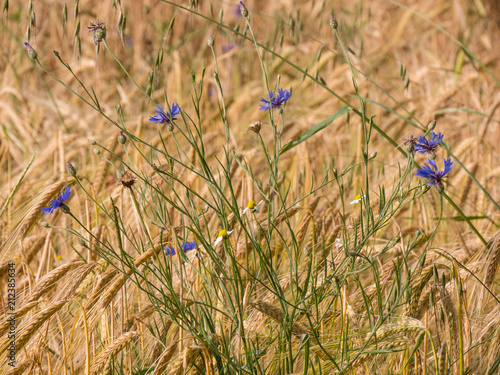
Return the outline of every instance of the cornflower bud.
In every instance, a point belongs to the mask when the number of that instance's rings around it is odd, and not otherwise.
[[[437,182],[435,186],[436,190],[439,194],[443,193],[445,189],[444,184],[441,182]]]
[[[91,145],[95,145],[98,143],[93,139],[88,139],[88,140]]]
[[[244,5],[242,1],[240,1],[240,10],[241,14],[244,18],[248,18],[249,14],[248,10],[245,5]]]
[[[98,43],[105,39],[106,37],[106,28],[104,27],[95,31],[95,41]]]
[[[69,214],[71,212],[70,208],[66,205],[65,204],[61,204],[60,207],[59,207],[61,211],[65,214]]]
[[[117,139],[119,143],[124,144],[125,144],[127,140],[127,136],[122,132],[119,132]]]
[[[26,41],[24,44],[26,48],[29,58],[34,59],[32,60],[37,60],[37,53]]]
[[[208,46],[212,48],[214,47],[214,42],[215,44],[214,38],[211,36],[209,36],[207,42]]]
[[[330,23],[329,21],[330,26],[333,30],[337,29],[338,25],[338,23],[336,19],[332,16],[330,16]]]
[[[67,168],[66,169],[69,174],[73,177],[75,177],[77,173],[76,169],[68,160],[67,164]]]
[[[436,120],[434,120],[430,122],[428,126],[428,131],[433,131],[436,126]]]

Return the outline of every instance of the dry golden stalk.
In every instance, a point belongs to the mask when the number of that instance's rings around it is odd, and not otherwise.
[[[339,234],[339,233],[342,229],[342,225],[336,225],[331,231],[327,232],[328,228],[327,230],[328,227],[325,227],[325,234],[324,239],[325,237],[324,244],[325,242],[325,247],[327,247],[334,243],[337,238],[338,238]]]
[[[307,229],[312,218],[312,214],[308,212],[307,212],[303,218],[298,230],[297,231],[295,236],[296,238],[297,243],[300,247],[300,245],[303,241],[304,240]],[[291,238],[289,244],[289,246],[291,242]]]
[[[91,367],[91,374],[94,375],[105,373],[108,373],[106,367],[109,366],[110,361],[112,356],[116,355],[118,353],[131,341],[135,339],[141,335],[140,332],[134,331],[130,331],[132,332],[127,332],[122,335],[114,340],[112,344],[108,346],[105,350],[95,357]]]
[[[441,297],[440,302],[441,302],[447,317],[449,328],[452,333],[453,339],[451,343],[452,347],[452,353],[449,355],[453,355],[453,359],[457,359],[459,350],[458,345],[458,339],[459,335],[458,328],[458,313],[451,295],[450,295],[447,288],[440,287]]]
[[[160,251],[152,248],[145,252],[140,255],[134,262],[135,268],[130,268],[126,270],[125,274],[121,274],[117,276],[115,280],[110,287],[107,288],[99,297],[100,302],[99,305],[99,309],[105,309],[123,286],[128,278],[135,270],[139,266],[150,258],[155,252]],[[88,306],[91,306],[89,302]]]
[[[459,186],[462,187],[463,185],[462,194],[460,199],[460,203],[463,204],[466,200],[470,191],[471,191],[471,186],[473,181],[468,174],[464,173],[464,177],[459,181],[456,181],[455,186]],[[471,165],[467,165],[466,168],[470,171],[472,175],[475,175],[478,169],[479,163],[475,162]],[[465,181],[461,181],[464,179],[465,179]]]
[[[89,273],[78,287],[78,288],[75,292],[75,296],[79,297],[87,294],[88,290],[93,283],[95,278],[95,273]],[[99,266],[100,265],[96,266],[99,267]]]
[[[20,363],[16,363],[16,367],[12,368],[4,374],[7,375],[20,375],[24,373],[24,372],[28,367],[29,366],[33,364],[35,362],[31,359],[27,359]]]
[[[315,225],[312,230],[304,247],[304,251],[306,255],[310,255],[312,253],[313,249],[313,248],[317,250],[318,245],[317,244],[323,225],[323,221],[320,219],[316,221]]]
[[[436,293],[437,289],[435,286],[429,286],[424,292],[420,294],[419,303],[415,306],[417,307],[414,311],[414,312],[411,316],[416,317],[414,318],[420,319],[427,310],[429,306],[429,299],[432,292]]]
[[[184,363],[190,364],[193,363],[197,356],[201,354],[201,349],[199,348],[187,347],[183,354],[179,356],[175,362],[169,366],[165,372],[165,374],[172,375],[178,375],[185,374],[187,369],[184,368]]]
[[[44,294],[50,290],[67,272],[74,268],[83,264],[80,260],[79,262],[67,263],[60,266],[56,268],[42,277],[37,283],[35,287],[29,296],[27,301],[32,301],[37,300]]]
[[[500,259],[500,232],[497,233],[493,238],[491,242],[490,249],[490,253],[488,257],[488,266],[484,283],[487,287],[491,287],[493,283]]]
[[[254,301],[249,303],[249,305],[264,314],[270,317],[278,323],[283,324],[284,314],[281,308],[272,305],[266,302],[260,301]],[[291,332],[295,335],[300,337],[301,335],[308,334],[309,330],[305,327],[299,323],[294,323],[291,328]],[[315,340],[311,336],[311,340]]]
[[[109,167],[109,163],[104,160],[103,158],[99,158],[99,162],[98,166],[93,170],[97,171],[96,175],[92,177],[93,188],[96,194],[102,190],[102,184],[104,183],[104,179],[107,173]],[[106,148],[112,152],[114,152],[116,148],[119,143],[116,140],[115,133],[108,138],[108,144]]]
[[[301,208],[297,205],[290,208],[286,211],[286,215],[285,213],[280,214],[273,222],[275,226],[286,220],[287,217],[290,218],[294,216]],[[263,231],[267,230],[268,226],[268,224],[267,220],[263,222],[259,225],[261,226]]]
[[[34,307],[40,303],[40,301],[35,301],[24,304],[20,309],[16,310],[16,318],[17,324],[16,322],[17,325],[20,320],[20,318],[26,314]],[[0,337],[4,335],[9,329],[10,327],[10,322],[7,320],[11,317],[8,315],[4,317],[0,323]]]
[[[24,254],[26,263],[28,264],[32,261],[34,256],[39,253],[44,244],[46,239],[45,235],[39,236],[41,235],[36,235],[38,236],[31,236],[27,238],[24,244],[25,249]]]
[[[150,363],[154,363],[157,359],[164,351],[164,346],[162,342],[161,341],[157,341],[152,351],[151,352]],[[172,325],[172,323],[170,320],[166,320],[165,323],[164,327],[161,332],[161,335],[158,337],[165,337],[169,330]],[[170,342],[171,340],[173,346],[176,348],[178,347],[178,343],[176,339],[177,338],[177,334],[179,330],[177,326],[174,328],[174,332],[170,337]],[[170,344],[167,348],[167,349],[171,347]]]
[[[238,198],[240,193],[242,189],[243,183],[243,178],[240,178],[237,183],[236,187],[233,190],[234,196],[236,199]]]
[[[177,350],[178,346],[178,342],[174,341],[165,349],[158,360],[157,361],[158,356],[152,356],[151,361],[151,362],[155,362],[158,361],[156,365],[155,371],[151,374],[154,375],[161,375],[165,373],[164,371],[167,366],[168,366],[169,362]]]
[[[144,320],[147,318],[156,311],[157,311],[154,305],[150,305],[146,307],[143,310],[136,314],[129,317],[129,318],[125,324],[125,328],[126,326],[128,331],[129,330],[135,327],[137,323],[144,323]]]
[[[446,374],[447,372],[447,364],[446,357],[447,351],[446,344],[444,343],[442,343],[441,347],[438,354],[439,362],[439,366],[438,373],[441,374]]]
[[[101,241],[102,232],[104,227],[103,225],[98,225],[98,226],[92,229],[93,236],[99,241]],[[91,259],[89,260],[95,261],[100,251],[98,246],[96,245],[92,245],[92,250],[94,250],[90,252],[90,255]]]
[[[425,330],[425,326],[420,320],[408,317],[399,317],[396,322],[392,323],[387,323],[383,325],[378,329],[377,334],[377,343],[387,338],[392,338],[392,336],[410,333],[411,334]]]
[[[411,288],[412,292],[411,298],[409,303],[406,307],[407,311],[406,310],[406,315],[413,316],[419,318],[419,316],[415,316],[417,309],[421,306],[419,303],[422,292],[425,286],[433,276],[433,271],[434,265],[430,265],[422,269],[416,280],[412,284]],[[418,311],[423,312],[423,309]]]
[[[66,301],[59,301],[42,310],[35,315],[18,330],[19,335],[16,342],[16,349],[21,350],[28,341],[46,321],[54,315],[57,311],[63,307]],[[1,349],[0,352],[4,352],[5,347]]]
[[[272,305],[268,303],[261,301],[254,301],[249,303],[249,305],[264,314],[270,317],[274,320],[280,324],[283,324],[284,314],[282,310],[278,307]],[[308,335],[310,334],[310,330],[301,324],[297,322],[292,325],[291,329],[291,333],[299,338],[303,335]],[[328,360],[328,355],[320,348],[316,348],[312,350],[324,360]],[[313,345],[320,345],[316,339],[312,334],[309,338],[310,343]]]
[[[55,300],[62,299],[69,299],[75,297],[76,291],[89,274],[97,265],[96,263],[88,263],[90,264],[85,264],[73,272],[71,279],[61,288],[61,292],[57,294],[54,298]]]
[[[228,221],[229,228],[231,228],[235,225],[236,221],[236,217],[234,213],[230,213],[227,217],[227,221]]]

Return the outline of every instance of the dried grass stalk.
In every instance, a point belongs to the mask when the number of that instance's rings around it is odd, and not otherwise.
[[[66,301],[59,301],[55,303],[44,309],[35,315],[22,327],[18,330],[19,334],[16,342],[16,346],[17,350],[21,350],[28,341],[46,321],[54,315],[57,311],[63,307]],[[4,352],[6,348],[2,345],[0,352]]]
[[[488,265],[485,280],[484,282],[487,287],[491,287],[493,283],[496,273],[500,259],[500,232],[498,232],[494,237],[491,242],[490,249],[490,254],[488,257]]]
[[[19,324],[20,318],[27,314],[33,307],[37,306],[40,302],[41,301],[35,301],[24,304],[23,305],[20,309],[16,310],[16,324]],[[4,335],[9,329],[10,327],[10,322],[7,320],[11,317],[8,315],[1,320],[0,325],[0,337]]]
[[[43,295],[50,291],[61,278],[65,276],[67,272],[74,268],[83,264],[80,260],[79,262],[66,263],[56,268],[42,277],[38,282],[28,298],[29,302],[37,300]]]
[[[157,362],[155,371],[151,374],[154,375],[161,375],[165,373],[164,371],[168,365],[171,359],[177,350],[178,348],[178,342],[176,341],[170,344],[163,352]],[[158,356],[152,356],[152,362],[156,361],[157,357]]]
[[[111,357],[115,355],[121,351],[130,341],[134,340],[141,335],[140,332],[134,331],[125,333],[113,341],[114,342],[110,345],[103,351],[95,357],[91,367],[90,373],[93,375],[101,374],[105,374],[110,370],[105,367],[108,367],[111,361]]]
[[[165,374],[172,375],[178,375],[185,374],[186,370],[184,367],[184,363],[190,364],[193,363],[197,356],[200,355],[201,351],[199,348],[187,347],[183,354],[184,355],[179,356],[175,362],[166,369]]]

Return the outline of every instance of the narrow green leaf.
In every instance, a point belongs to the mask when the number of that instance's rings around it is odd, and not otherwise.
[[[337,118],[349,112],[351,107],[345,106],[340,109],[333,115],[327,118],[321,122],[315,125],[301,134],[296,138],[286,143],[282,148],[280,152],[280,156],[294,147],[305,141],[318,132],[325,128],[329,125]]]

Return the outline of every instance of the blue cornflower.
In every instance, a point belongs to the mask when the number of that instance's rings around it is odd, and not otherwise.
[[[69,207],[68,207],[63,203],[70,198],[70,186],[67,186],[60,195],[49,203],[49,207],[45,208],[46,207],[41,207],[40,209],[43,213],[44,215],[48,214],[52,214],[57,208],[61,208],[62,211],[66,213],[66,209],[69,213]]]
[[[263,98],[261,98],[261,102],[265,104],[261,105],[260,110],[262,110],[266,111],[272,108],[280,108],[283,103],[287,101],[290,97],[291,93],[284,89],[279,88],[278,92],[275,96],[272,91],[269,91],[269,95],[265,95],[271,99],[267,100]]]
[[[427,153],[432,154],[437,148],[438,144],[442,142],[444,135],[440,133],[436,134],[437,133],[432,132],[432,139],[429,140],[424,137],[426,136],[421,136],[417,138],[417,144],[415,144],[415,151],[421,153]]]
[[[156,115],[149,118],[149,121],[153,122],[157,124],[162,124],[166,123],[168,124],[172,124],[172,121],[177,120],[176,116],[180,114],[180,109],[182,108],[178,106],[174,103],[172,103],[172,106],[170,111],[167,115],[160,104],[155,110]]]
[[[444,186],[442,180],[447,177],[446,175],[450,172],[453,167],[453,162],[449,159],[443,159],[444,163],[444,171],[439,171],[434,160],[430,159],[426,165],[420,169],[416,171],[415,175],[419,177],[431,180],[426,185],[435,185],[437,189],[441,192],[444,190]]]
[[[196,248],[196,242],[194,241],[192,242],[185,242],[181,245],[181,249],[185,252],[192,250]],[[171,255],[172,256],[176,254],[175,250],[171,245],[167,245],[163,250],[166,251],[167,255]]]

